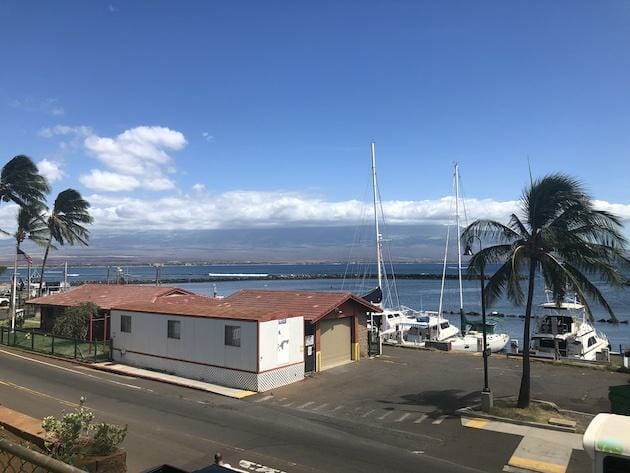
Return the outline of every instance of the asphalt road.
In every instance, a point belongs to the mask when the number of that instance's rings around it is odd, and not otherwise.
[[[463,428],[458,418],[447,416],[454,406],[472,401],[476,391],[468,378],[477,380],[479,360],[472,357],[459,358],[441,354],[429,354],[389,348],[385,357],[339,367],[300,383],[242,400],[233,399],[155,382],[94,371],[85,367],[2,348],[0,352],[0,401],[6,406],[39,418],[69,410],[84,395],[100,420],[129,425],[129,434],[124,446],[127,450],[129,472],[139,471],[166,462],[189,470],[211,463],[212,454],[219,450],[232,465],[245,460],[288,472],[338,471],[349,472],[451,472],[500,472],[522,438],[513,435]],[[493,360],[491,368],[511,373],[503,377],[506,387],[515,383],[512,360]],[[583,452],[574,452],[569,472],[588,472],[588,463]],[[590,383],[591,372],[579,376],[583,385]]]

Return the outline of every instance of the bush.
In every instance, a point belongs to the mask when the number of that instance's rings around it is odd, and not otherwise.
[[[94,413],[84,406],[85,398],[81,397],[79,406],[75,411],[63,415],[60,419],[50,416],[43,419],[42,427],[52,439],[46,445],[47,450],[53,457],[72,464],[76,458],[89,454],[105,455],[113,452],[125,439],[127,432],[127,426],[120,426],[103,423],[93,425]]]
[[[98,315],[99,307],[92,303],[87,302],[75,307],[67,307],[61,316],[57,317],[52,331],[54,335],[64,336],[83,340],[87,338],[90,316],[94,317]]]

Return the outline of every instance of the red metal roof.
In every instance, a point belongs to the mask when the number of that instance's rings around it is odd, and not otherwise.
[[[303,316],[305,320],[316,321],[326,316],[336,308],[349,301],[353,301],[363,307],[366,312],[380,312],[381,310],[349,292],[282,291],[272,290],[254,290],[244,289],[224,299],[218,299],[197,295],[178,295],[156,298],[152,300],[125,303],[116,305],[113,309],[140,312],[190,316],[263,321],[282,319],[298,316]]]
[[[349,301],[353,301],[363,307],[366,312],[382,312],[382,310],[350,292],[300,291],[263,290],[243,289],[224,299],[228,303],[233,307],[252,308],[280,311],[292,315],[302,315],[305,320],[316,321],[324,317],[336,308]]]
[[[59,306],[76,306],[82,303],[91,302],[99,306],[100,308],[108,310],[117,305],[135,302],[144,302],[154,300],[158,298],[166,298],[174,295],[193,294],[189,291],[175,287],[163,286],[131,285],[85,284],[65,292],[44,296],[27,301],[28,304]]]
[[[302,315],[293,313],[289,315],[286,311],[273,308],[258,308],[246,306],[233,306],[225,299],[219,299],[198,295],[179,295],[155,299],[151,301],[125,303],[118,305],[112,309],[136,312],[153,313],[167,315],[175,315],[199,317],[233,319],[257,321],[262,322]]]

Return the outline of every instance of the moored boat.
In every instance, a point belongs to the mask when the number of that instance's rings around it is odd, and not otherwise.
[[[554,302],[547,302],[540,305],[544,313],[537,325],[531,344],[531,353],[536,356],[547,357],[557,359],[567,358],[593,361],[597,360],[604,361],[609,361],[609,344],[607,336],[602,332],[598,332],[589,321],[585,306],[576,299],[572,301]]]

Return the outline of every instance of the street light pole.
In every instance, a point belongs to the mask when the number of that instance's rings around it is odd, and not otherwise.
[[[483,263],[480,267],[481,300],[482,323],[483,325],[483,356],[484,378],[484,385],[483,392],[490,392],[489,386],[488,375],[488,361],[487,338],[486,312],[485,295],[485,282],[484,267]],[[481,250],[481,239],[480,242],[480,252]]]
[[[480,266],[480,281],[482,324],[482,350],[484,377],[484,386],[481,395],[482,410],[488,412],[493,406],[493,395],[491,389],[489,388],[488,371],[488,358],[490,354],[487,344],[487,330],[486,315],[485,292],[485,276],[484,271],[485,267],[482,263]],[[468,245],[465,251],[465,255],[471,256],[473,253],[471,248]],[[481,240],[479,237],[475,237],[479,242],[479,252],[483,250]]]

